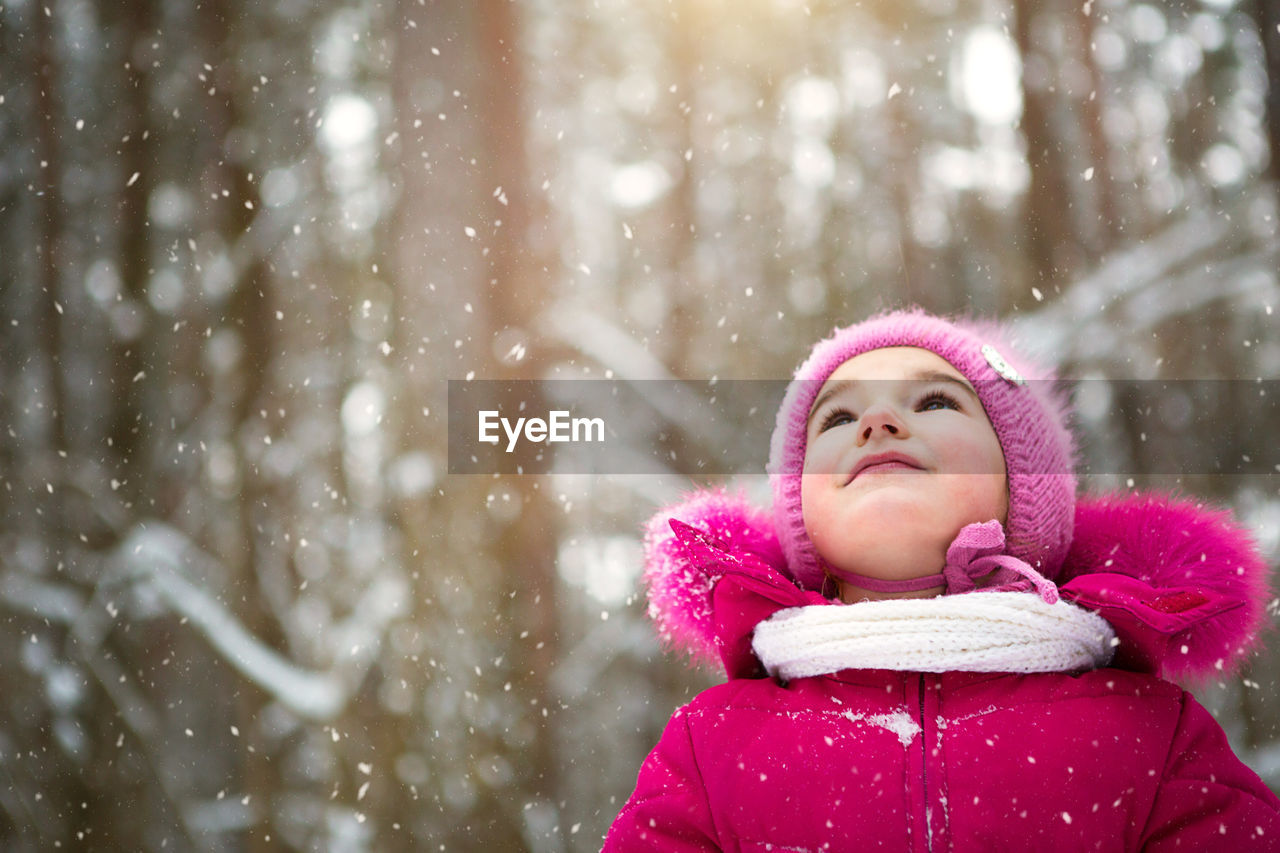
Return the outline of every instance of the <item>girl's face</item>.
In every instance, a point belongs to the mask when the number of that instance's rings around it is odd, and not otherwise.
[[[819,391],[809,418],[801,497],[807,535],[834,576],[849,572],[880,579],[899,580],[935,574],[943,569],[947,548],[964,525],[996,519],[1003,524],[1007,516],[1007,474],[1001,446],[972,386],[951,364],[931,351],[913,347],[889,347],[866,352],[841,364]]]

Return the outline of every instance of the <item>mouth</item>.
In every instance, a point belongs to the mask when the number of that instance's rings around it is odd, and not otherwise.
[[[923,471],[924,467],[916,459],[904,454],[891,452],[889,453],[875,454],[862,458],[854,467],[846,484],[862,476],[870,476],[875,474],[908,471]]]

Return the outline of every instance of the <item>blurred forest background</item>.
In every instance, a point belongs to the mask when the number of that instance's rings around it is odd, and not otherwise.
[[[446,378],[785,378],[818,336],[883,308],[908,305],[1003,316],[1074,378],[1265,380],[1280,377],[1278,196],[1280,4],[1277,0],[526,0],[270,0],[3,0],[0,4],[0,680],[0,844],[9,850],[595,850],[671,711],[715,678],[663,653],[646,622],[638,586],[640,521],[692,484],[683,476],[449,476],[446,463]],[[1280,474],[1144,476],[1176,448],[1191,473],[1275,443],[1280,426],[1253,415],[1254,386],[1224,382],[1216,430],[1186,439],[1177,410],[1128,412],[1114,399],[1081,404],[1091,488],[1170,487],[1232,505],[1275,562],[1280,551]],[[1280,640],[1238,677],[1198,688],[1248,762],[1280,789]],[[764,496],[758,474],[731,483]]]

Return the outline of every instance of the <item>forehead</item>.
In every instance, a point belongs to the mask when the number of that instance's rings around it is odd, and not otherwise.
[[[963,375],[947,361],[932,351],[916,347],[899,346],[875,349],[850,358],[837,367],[826,381],[877,379],[882,380],[902,379],[915,376],[926,371],[937,371],[962,379]]]

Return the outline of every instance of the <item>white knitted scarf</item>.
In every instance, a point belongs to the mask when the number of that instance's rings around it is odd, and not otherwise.
[[[1087,670],[1103,666],[1110,661],[1116,641],[1112,628],[1101,616],[1062,599],[1049,605],[1036,595],[1023,592],[977,592],[924,599],[901,599],[865,602],[848,605],[817,605],[783,609],[756,626],[752,648],[770,674],[787,680],[836,672],[840,670],[873,668],[921,672],[967,671],[1028,673]]]

